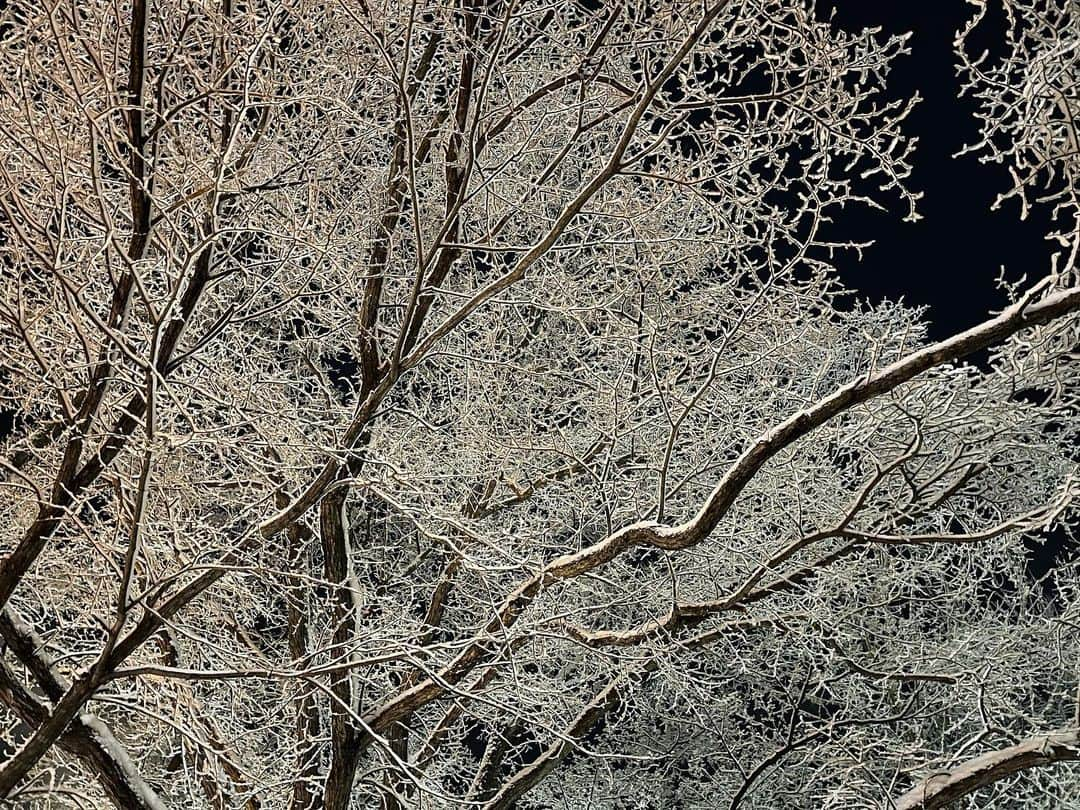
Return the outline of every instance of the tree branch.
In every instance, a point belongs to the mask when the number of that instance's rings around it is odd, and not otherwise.
[[[894,802],[895,810],[935,810],[945,807],[977,790],[1020,772],[1038,767],[1043,767],[1063,762],[1080,760],[1080,737],[1075,729],[1030,737],[1013,746],[979,755],[953,768],[932,774]]]

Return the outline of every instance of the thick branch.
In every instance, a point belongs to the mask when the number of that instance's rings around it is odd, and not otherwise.
[[[624,686],[621,678],[616,678],[603,687],[581,711],[567,730],[562,738],[556,741],[531,763],[519,771],[505,783],[495,796],[484,806],[485,810],[510,810],[523,795],[549,775],[576,748],[576,743],[596,727],[607,714],[619,706],[621,701],[620,687]]]
[[[122,747],[102,720],[84,712],[74,720],[58,741],[61,748],[79,758],[97,778],[116,807],[156,810],[165,806],[153,790],[142,778]],[[44,648],[44,641],[36,636],[32,628],[8,608],[0,616],[0,633],[8,647],[28,669],[43,692],[51,701],[59,700],[70,686],[56,668]],[[28,725],[35,729],[50,715],[47,705],[24,688],[0,662],[0,699]]]
[[[1062,762],[1080,760],[1080,736],[1076,730],[1055,732],[1026,739],[1016,745],[977,756],[951,769],[932,774],[899,798],[894,805],[897,810],[934,810],[945,807],[979,789],[1028,769],[1047,766]]]
[[[95,776],[114,805],[125,810],[164,810],[165,805],[150,786],[143,780],[123,748],[100,719],[88,713],[83,713],[77,717],[58,739],[57,743],[61,749],[78,758]],[[22,686],[6,664],[0,660],[0,698],[26,725],[37,727],[49,717],[49,708]]]
[[[643,522],[627,526],[583,550],[554,559],[507,596],[477,641],[467,647],[438,674],[399,694],[367,717],[368,726],[377,732],[400,721],[442,694],[448,686],[455,685],[492,654],[484,636],[500,634],[512,625],[545,587],[557,581],[579,577],[596,569],[636,546],[651,546],[667,550],[684,550],[701,542],[715,529],[744,488],[771,458],[838,414],[854,406],[888,392],[928,370],[998,344],[1024,328],[1044,324],[1080,309],[1080,287],[1071,287],[1035,303],[1021,301],[979,325],[916,352],[880,370],[848,383],[808,408],[797,412],[763,435],[739,456],[721,479],[697,514],[685,523],[673,527]]]

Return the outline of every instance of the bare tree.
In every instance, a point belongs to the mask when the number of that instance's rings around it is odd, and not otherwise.
[[[1035,282],[1003,287],[1003,309],[978,326],[931,344],[921,313],[898,305],[844,308],[832,258],[864,246],[822,233],[850,205],[890,206],[913,218],[918,195],[906,187],[913,147],[901,128],[912,101],[886,96],[883,80],[907,39],[836,29],[805,0],[558,4],[465,0],[431,5],[293,0],[15,2],[0,13],[0,342],[0,404],[13,425],[3,441],[0,795],[24,807],[488,807],[936,807],[976,795],[1056,808],[1076,801],[1079,570],[1064,562],[1049,584],[1028,581],[1022,539],[1075,531],[1079,281],[1076,270],[1076,9],[1050,0],[1006,3],[1007,57],[978,57],[965,42],[989,24],[978,10],[957,46],[969,93],[982,105],[983,157],[1010,165],[1023,204],[1050,197],[1061,252]]]

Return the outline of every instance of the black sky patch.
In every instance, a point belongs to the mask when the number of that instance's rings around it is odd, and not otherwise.
[[[853,257],[839,259],[839,273],[846,284],[874,302],[887,298],[929,308],[930,337],[937,340],[977,323],[1006,303],[996,281],[1003,265],[1008,279],[1039,278],[1048,271],[1051,246],[1044,238],[1049,229],[1049,214],[1036,208],[1026,222],[1019,221],[1019,204],[1012,199],[995,212],[989,209],[997,195],[1009,187],[1010,180],[1004,166],[980,163],[974,155],[952,156],[977,139],[978,125],[971,100],[959,98],[960,80],[955,70],[954,36],[971,12],[966,1],[914,2],[910,0],[830,0],[819,5],[819,18],[848,31],[880,26],[886,33],[912,32],[909,55],[898,58],[886,80],[889,98],[909,97],[917,92],[922,99],[906,121],[905,132],[919,139],[910,187],[925,194],[918,207],[923,219],[915,223],[901,222],[899,204],[885,212],[849,207],[835,217],[834,236],[875,239],[861,263]],[[992,48],[1001,41],[992,21],[982,27],[978,47]]]

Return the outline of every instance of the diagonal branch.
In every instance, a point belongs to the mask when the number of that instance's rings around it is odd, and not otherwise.
[[[127,810],[162,810],[166,806],[139,773],[122,746],[103,721],[91,714],[85,712],[78,715],[58,739],[59,748],[79,758],[97,779],[115,806]],[[0,613],[0,633],[8,647],[28,669],[46,696],[55,702],[66,692],[69,686],[44,651],[44,642],[9,608]],[[24,687],[4,662],[0,661],[0,699],[31,728],[38,728],[50,715],[49,706]]]
[[[1054,732],[1028,738],[1015,745],[983,754],[968,760],[953,768],[933,773],[891,804],[898,810],[935,810],[946,807],[977,790],[1020,772],[1039,767],[1044,767],[1063,762],[1080,760],[1080,736],[1076,730]]]
[[[718,525],[741,492],[771,458],[835,416],[856,405],[882,395],[911,380],[923,372],[954,361],[997,344],[1025,328],[1046,323],[1080,310],[1080,287],[1070,287],[1034,303],[1024,298],[981,324],[925,348],[839,388],[807,409],[800,410],[764,434],[738,457],[719,482],[697,514],[683,524],[672,526],[643,522],[628,525],[589,547],[554,559],[508,594],[476,641],[468,646],[438,674],[398,694],[368,715],[365,722],[377,732],[405,718],[437,698],[492,655],[485,639],[513,625],[543,589],[553,583],[587,574],[635,547],[649,546],[671,551],[687,549],[703,541]]]

